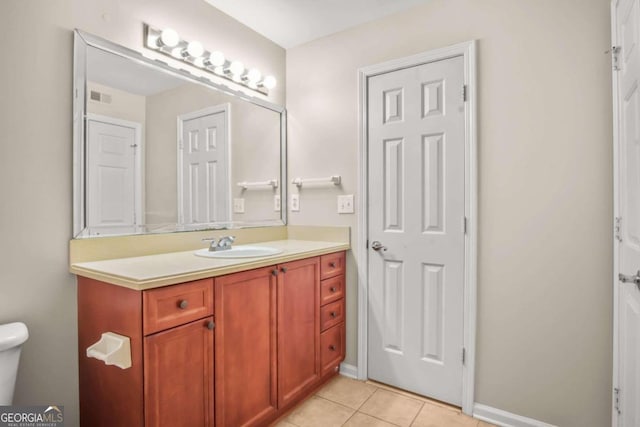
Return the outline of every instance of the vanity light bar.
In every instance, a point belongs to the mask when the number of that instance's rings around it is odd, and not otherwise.
[[[256,68],[246,69],[243,63],[239,61],[232,61],[226,58],[221,51],[207,51],[200,42],[194,40],[190,41],[181,39],[175,30],[168,28],[160,30],[144,23],[144,42],[146,47],[171,57],[176,60],[186,63],[266,95],[276,86],[277,82],[274,76],[267,76],[263,77],[261,72]]]

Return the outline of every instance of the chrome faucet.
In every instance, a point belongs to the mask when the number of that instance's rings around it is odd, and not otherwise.
[[[209,251],[219,251],[228,250],[232,248],[232,244],[235,240],[235,236],[223,236],[216,242],[216,238],[205,238],[201,240],[204,241],[210,242]]]
[[[220,238],[216,247],[214,250],[217,251],[228,250],[232,248],[232,244],[235,240],[235,236],[225,236]]]

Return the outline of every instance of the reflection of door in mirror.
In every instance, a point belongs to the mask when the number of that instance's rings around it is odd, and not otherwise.
[[[225,222],[231,220],[230,207],[229,157],[230,151],[228,116],[229,104],[224,104],[185,114],[178,116],[178,134],[179,141],[178,150],[178,176],[180,181],[178,185],[178,223],[183,224],[197,224],[217,222]]]
[[[139,169],[141,124],[99,115],[89,114],[87,120],[87,131],[88,142],[87,159],[90,172],[87,177],[87,224],[91,235],[101,235],[131,233],[136,232],[136,225],[141,223],[141,187]]]

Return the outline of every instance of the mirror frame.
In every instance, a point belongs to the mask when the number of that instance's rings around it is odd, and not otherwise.
[[[189,82],[198,84],[273,111],[280,114],[280,191],[281,207],[279,220],[256,221],[255,224],[230,221],[231,227],[226,226],[230,223],[225,221],[225,227],[216,227],[216,223],[204,223],[202,228],[192,228],[196,230],[230,228],[245,228],[263,226],[279,226],[287,224],[287,116],[285,107],[248,94],[212,80],[194,74],[182,68],[177,69],[162,61],[148,58],[141,53],[77,29],[74,32],[73,77],[73,233],[72,238],[100,237],[100,236],[82,236],[86,227],[86,152],[85,148],[87,105],[86,95],[87,61],[87,47],[93,47],[135,61]],[[156,232],[145,231],[127,235],[151,234]]]

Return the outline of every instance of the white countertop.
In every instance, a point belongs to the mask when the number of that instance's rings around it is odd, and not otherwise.
[[[340,242],[314,241],[302,240],[279,240],[251,244],[251,246],[266,246],[282,249],[282,253],[264,257],[226,259],[214,258],[207,258],[194,255],[195,250],[88,262],[82,262],[71,264],[70,271],[78,275],[137,290],[147,289],[227,274],[325,254],[350,249],[349,243]]]

